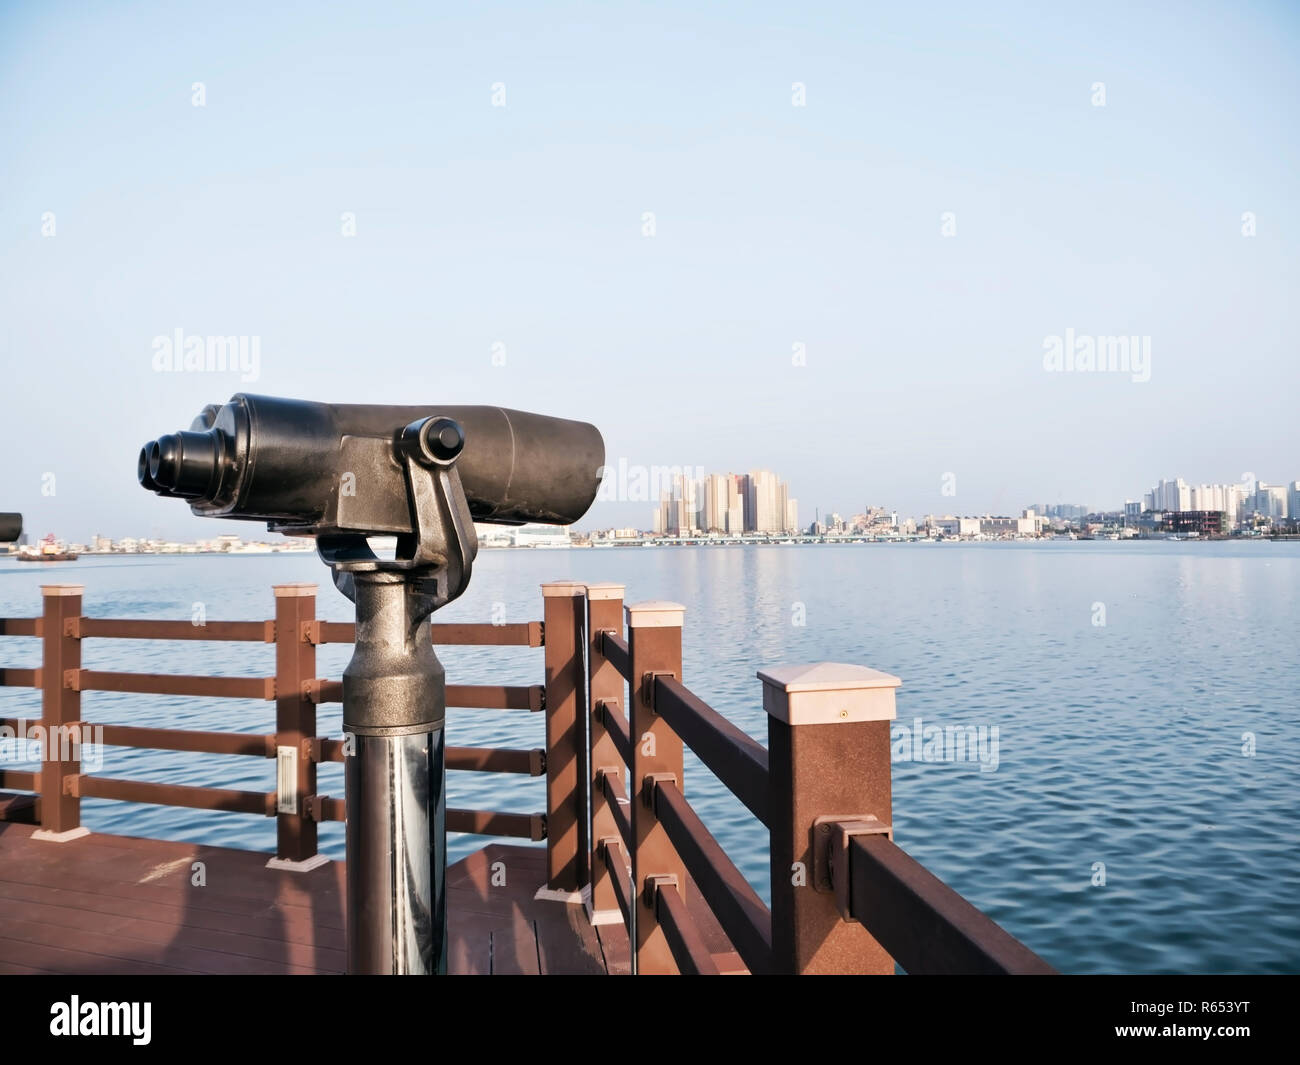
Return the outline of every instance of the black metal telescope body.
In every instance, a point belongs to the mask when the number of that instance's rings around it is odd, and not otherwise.
[[[13,542],[19,539],[22,534],[23,522],[22,515],[17,513],[0,513],[0,542]]]
[[[316,536],[319,553],[357,610],[354,654],[343,676],[347,841],[347,954],[350,973],[436,973],[445,971],[445,675],[432,647],[429,616],[465,590],[477,548],[473,521],[513,524],[534,521],[567,525],[582,516],[595,498],[604,459],[603,441],[593,425],[493,407],[334,405],[240,394],[223,407],[207,406],[188,430],[164,436],[143,446],[137,467],[140,484],[162,496],[185,498],[198,515],[266,521],[271,530]],[[397,535],[396,557],[379,560],[365,543],[368,535]]]
[[[488,406],[397,406],[330,404],[239,394],[223,407],[207,406],[189,429],[145,444],[137,465],[141,485],[162,495],[186,497],[196,515],[265,521],[272,530],[291,533],[367,532],[373,534],[405,534],[413,531],[398,444],[403,428],[434,415],[458,423],[466,443],[456,465],[474,521],[501,524],[546,523],[567,524],[579,519],[591,504],[605,447],[597,429],[590,424]]]

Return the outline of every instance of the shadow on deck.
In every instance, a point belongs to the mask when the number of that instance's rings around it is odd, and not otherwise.
[[[32,825],[0,823],[0,973],[131,974],[291,974],[342,973],[345,967],[344,864],[336,861],[306,873],[267,869],[266,854],[133,837],[95,834],[64,843],[34,840]],[[545,879],[545,849],[537,847],[492,844],[448,868],[449,972],[456,974],[615,974],[629,972],[629,943],[622,925],[592,926],[583,907],[532,898]]]

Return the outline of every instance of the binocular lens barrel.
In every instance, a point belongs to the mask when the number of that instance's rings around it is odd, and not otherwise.
[[[206,406],[188,430],[166,435],[144,445],[138,464],[140,485],[160,495],[187,498],[195,514],[265,521],[281,531],[395,533],[410,532],[410,508],[402,462],[407,455],[425,464],[454,461],[474,520],[514,525],[529,522],[568,524],[580,518],[595,500],[605,449],[599,431],[590,424],[488,406],[396,406],[333,404],[239,394],[223,407]]]
[[[18,513],[0,513],[0,542],[12,542],[18,540],[22,534],[23,522],[22,515]]]

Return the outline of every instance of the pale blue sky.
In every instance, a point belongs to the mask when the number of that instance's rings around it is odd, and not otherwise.
[[[1300,141],[1300,17],[1292,5],[1266,3],[1033,5],[909,4],[354,4],[86,5],[0,2],[0,412],[4,444],[0,508],[23,510],[32,533],[192,536],[227,531],[135,486],[135,455],[142,440],[185,425],[201,406],[243,390],[335,401],[493,403],[588,419],[602,427],[612,460],[737,470],[771,467],[789,479],[806,521],[816,506],[850,512],[871,501],[909,512],[1009,513],[1036,499],[1116,506],[1168,475],[1195,482],[1300,478],[1297,148]],[[1151,336],[1151,380],[1044,372],[1043,340],[1065,332]],[[178,327],[191,334],[260,335],[261,376],[154,373],[151,340]],[[602,504],[583,525],[650,521],[642,504]],[[341,213],[356,212],[357,237],[340,236]],[[191,106],[191,83],[205,83],[206,107]],[[806,84],[806,107],[792,107],[792,82]],[[945,211],[956,212],[956,236],[940,236]],[[1257,236],[1240,235],[1245,211],[1256,213]],[[790,365],[793,343],[806,344],[807,366]],[[42,213],[55,212],[56,236],[42,237]],[[644,211],[655,212],[656,236],[641,236]],[[1093,82],[1105,82],[1106,107],[1092,106]],[[940,496],[946,472],[956,474],[957,496]],[[506,107],[492,107],[493,83],[505,83]],[[42,496],[42,474],[55,473],[56,495]]]

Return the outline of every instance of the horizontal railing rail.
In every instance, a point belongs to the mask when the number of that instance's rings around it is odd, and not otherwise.
[[[628,645],[626,641],[616,634],[609,631],[605,631],[601,633],[602,639],[602,653],[624,679],[631,681],[631,668]]]
[[[275,621],[208,621],[150,620],[72,617],[67,619],[66,634],[80,639],[99,638],[147,640],[198,640],[228,642],[252,642],[275,643],[277,637]]]
[[[676,882],[671,877],[652,880],[656,916],[681,973],[685,975],[719,975],[719,969],[713,955],[705,943],[696,922],[689,912]]]
[[[672,781],[654,781],[650,798],[657,818],[718,922],[752,973],[767,973],[771,967],[771,913],[756,892],[709,831]]]
[[[0,789],[4,789],[20,791],[36,791],[39,787],[37,774],[33,772],[8,769],[0,769]]]
[[[69,617],[66,622],[67,634],[79,638],[100,638],[275,643],[277,638],[276,621],[198,621],[80,617]],[[542,622],[515,623],[434,623],[430,625],[432,641],[435,645],[543,647],[544,643]],[[355,642],[355,623],[314,620],[301,623],[304,641],[317,645]],[[0,618],[0,636],[41,637],[43,630],[41,617]]]
[[[624,793],[619,770],[615,769],[599,771],[602,790],[605,800],[610,804],[614,827],[617,831],[619,841],[624,848],[631,848],[632,832],[628,808],[630,804]]]
[[[148,804],[184,807],[197,809],[274,816],[277,793],[227,789],[205,786],[169,784],[83,774],[65,777],[64,792],[76,798],[98,798]]]
[[[599,858],[610,878],[614,898],[625,929],[632,927],[633,901],[630,895],[630,887],[632,878],[630,865],[626,857],[625,845],[621,841],[611,838],[603,838],[598,843]]]
[[[763,746],[725,718],[673,677],[657,677],[652,695],[655,712],[662,716],[706,767],[766,826],[768,818],[768,752]]]
[[[83,734],[96,735],[105,746],[270,758],[277,757],[277,739],[275,734],[238,733],[129,726],[88,722],[78,722],[73,725]]]
[[[76,692],[92,691],[200,697],[274,700],[277,696],[275,677],[243,677],[140,673],[73,669],[65,672],[62,686]]]
[[[848,880],[841,890],[848,900],[847,916],[862,923],[906,972],[935,972],[973,974],[1046,974],[1054,971],[1051,966],[883,835],[851,835],[845,847],[831,850],[841,858],[830,867],[833,881]]]
[[[630,765],[632,758],[629,722],[619,708],[617,700],[600,700],[597,706],[597,714],[615,748],[621,757],[624,765]]]

